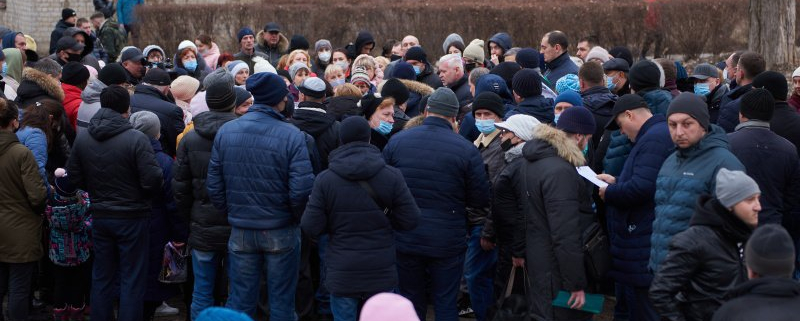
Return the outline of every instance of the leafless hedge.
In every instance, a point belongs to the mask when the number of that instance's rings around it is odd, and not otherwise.
[[[469,1],[446,0],[431,2],[408,0],[351,1],[347,3],[340,0],[307,0],[303,2],[273,1],[269,3],[205,4],[197,5],[169,4],[169,0],[161,0],[161,4],[143,6],[138,12],[143,26],[139,46],[158,44],[173,53],[181,39],[192,39],[201,33],[210,33],[224,50],[237,51],[236,33],[243,26],[249,26],[258,32],[268,21],[277,21],[282,25],[285,34],[303,34],[311,43],[320,38],[330,39],[335,46],[342,46],[353,41],[358,30],[369,30],[378,41],[378,47],[388,38],[400,39],[407,34],[416,35],[432,57],[441,55],[441,43],[449,33],[457,32],[468,42],[475,38],[487,39],[496,32],[505,31],[513,36],[515,46],[530,46],[537,48],[543,34],[551,30],[563,30],[573,43],[582,36],[596,35],[603,46],[627,45],[636,53],[644,37],[645,2],[637,0],[581,0],[535,1],[527,0]],[[748,4],[746,0],[672,0],[661,2],[661,15],[666,34],[665,46],[669,53],[678,53],[692,57],[702,53],[722,53],[746,47]]]

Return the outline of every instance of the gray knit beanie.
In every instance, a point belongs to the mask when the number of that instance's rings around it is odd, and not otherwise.
[[[717,198],[724,207],[731,208],[738,203],[756,194],[760,194],[760,189],[755,181],[742,171],[731,171],[721,167],[716,176],[716,185],[715,192]]]
[[[139,111],[129,116],[129,121],[134,128],[135,129],[145,134],[148,138],[157,139],[160,132],[160,122],[157,116],[153,112],[147,111]]]

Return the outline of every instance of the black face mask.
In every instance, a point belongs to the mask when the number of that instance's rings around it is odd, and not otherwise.
[[[464,65],[466,72],[469,73],[474,69],[476,68],[476,63],[468,63]]]
[[[80,62],[82,58],[83,57],[79,54],[68,53],[67,63],[68,62]]]
[[[507,139],[509,140],[502,141],[500,145],[501,149],[505,152],[506,152],[515,146],[511,141],[511,139]]]
[[[391,61],[396,61],[401,59],[402,57],[398,55],[392,54],[390,58]]]

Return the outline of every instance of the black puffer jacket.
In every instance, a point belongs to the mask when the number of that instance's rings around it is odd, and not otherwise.
[[[327,271],[326,285],[330,292],[338,296],[373,294],[395,288],[398,284],[396,264],[395,231],[407,231],[416,228],[420,211],[400,171],[386,164],[377,148],[366,142],[352,142],[342,146],[331,153],[330,168],[319,175],[316,180],[301,222],[302,231],[314,237],[326,233],[331,237],[326,250],[325,263]],[[357,181],[367,181],[382,205],[390,209],[387,215]]]
[[[185,127],[183,110],[172,102],[169,98],[160,92],[154,87],[142,84],[136,85],[134,94],[131,98],[131,112],[133,113],[144,110],[152,112],[158,116],[160,123],[160,129],[161,137],[159,138],[165,153],[175,158],[176,153],[176,147],[177,135],[183,131]]]
[[[93,218],[136,218],[149,217],[151,209],[150,201],[153,196],[161,190],[163,178],[162,170],[157,161],[149,139],[142,133],[136,130],[117,112],[107,108],[101,108],[91,120],[87,131],[78,136],[71,152],[71,156],[67,165],[70,180],[78,187],[88,192],[92,199]]]
[[[727,296],[729,300],[714,314],[713,321],[746,321],[755,320],[788,321],[797,320],[800,315],[800,283],[790,278],[767,277],[748,281],[730,291]]]
[[[326,114],[325,105],[313,102],[301,102],[295,110],[293,116],[293,118],[289,121],[302,131],[310,135],[314,138],[317,150],[320,156],[321,168],[323,170],[328,168],[328,162],[329,154],[340,145],[339,140],[339,133],[340,123],[331,116]]]
[[[523,229],[526,241],[525,257],[532,288],[531,301],[531,311],[535,319],[548,320],[586,320],[591,316],[585,312],[555,307],[551,304],[561,290],[569,292],[588,289],[589,284],[584,267],[582,232],[595,220],[590,197],[584,181],[576,172],[575,167],[584,165],[585,161],[582,153],[575,143],[569,141],[565,133],[550,126],[537,126],[534,130],[534,139],[527,142],[522,149],[523,161],[513,183],[524,191],[521,195],[527,195],[527,200],[523,200],[524,222],[516,229]]]
[[[189,246],[202,251],[226,251],[230,232],[230,226],[225,212],[216,209],[210,201],[205,183],[214,139],[221,126],[237,117],[232,113],[204,112],[193,118],[194,130],[189,131],[183,138],[178,147],[174,173],[173,185],[178,213],[190,220]]]
[[[664,318],[670,320],[710,320],[713,314],[724,301],[725,294],[735,286],[746,280],[745,268],[740,253],[752,230],[715,199],[707,195],[700,198],[688,229],[674,236],[670,244],[667,256],[656,275],[650,288],[650,297],[657,312]]]

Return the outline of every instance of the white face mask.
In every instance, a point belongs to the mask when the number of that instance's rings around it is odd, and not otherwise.
[[[329,62],[331,57],[331,52],[327,51],[323,52],[320,52],[318,56],[321,61],[325,62]]]

